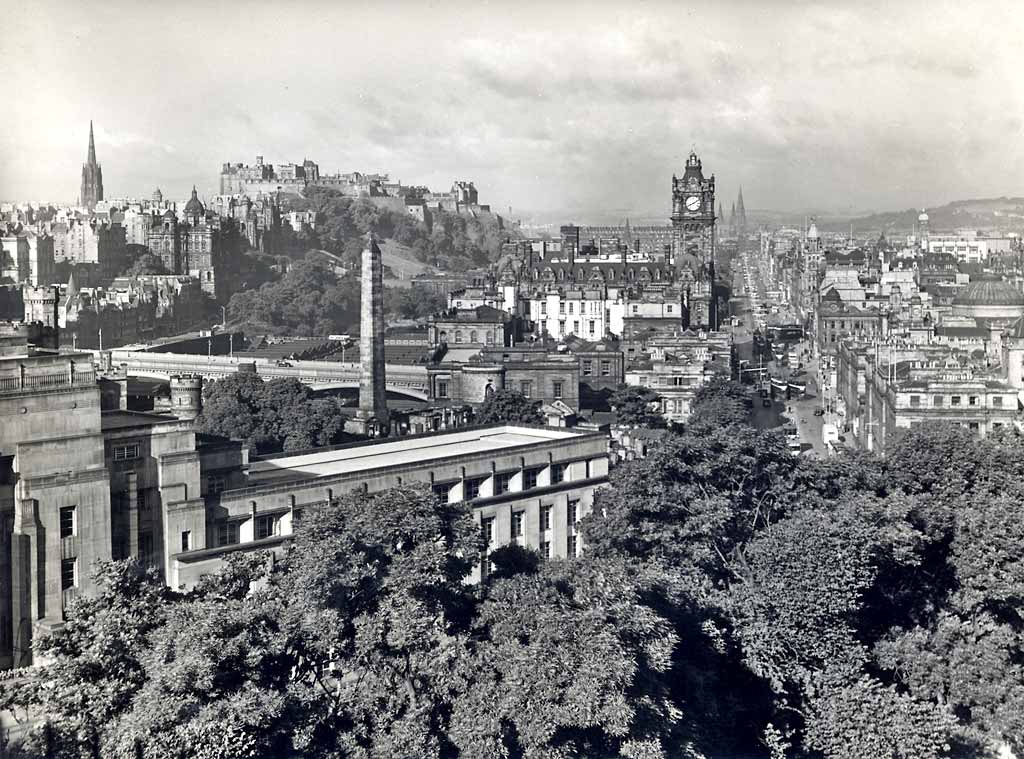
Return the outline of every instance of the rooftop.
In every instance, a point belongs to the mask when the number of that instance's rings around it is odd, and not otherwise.
[[[177,418],[166,414],[120,410],[102,411],[101,418],[101,426],[103,431],[107,431],[152,426],[159,424],[176,423],[181,421]]]
[[[351,473],[408,464],[421,464],[451,457],[485,454],[494,455],[503,450],[533,444],[578,438],[581,434],[558,428],[536,428],[505,425],[501,426],[456,431],[444,434],[434,434],[360,444],[340,448],[267,458],[251,463],[249,473],[250,484],[257,484]]]

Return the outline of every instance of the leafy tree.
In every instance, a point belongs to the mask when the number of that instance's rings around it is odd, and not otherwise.
[[[234,321],[248,325],[251,330],[283,335],[325,336],[332,333],[345,332],[358,321],[359,301],[359,282],[353,277],[338,279],[329,267],[309,261],[294,262],[280,281],[264,285],[257,290],[248,290],[237,293],[232,297],[228,307]]]
[[[696,425],[718,425],[726,427],[748,423],[751,405],[750,394],[742,384],[731,380],[716,378],[698,388],[691,405],[690,423]]]
[[[339,412],[338,402],[333,399],[317,399],[309,388],[293,378],[279,378],[264,382],[259,376],[250,374],[235,374],[209,384],[204,388],[204,409],[196,423],[199,431],[240,439],[260,453],[301,449],[327,445],[351,439],[344,431],[344,418]]]
[[[541,401],[527,399],[521,394],[513,390],[504,388],[496,391],[482,403],[475,413],[475,421],[480,424],[533,424],[540,425],[545,422],[540,410]]]
[[[123,272],[123,276],[135,277],[149,275],[164,275],[169,273],[164,266],[160,258],[150,253],[145,253],[135,260],[128,269]]]
[[[665,420],[661,413],[653,408],[660,400],[660,396],[653,390],[643,387],[622,385],[615,390],[609,399],[609,404],[615,413],[616,423],[622,425],[652,428],[660,428],[665,427]]]

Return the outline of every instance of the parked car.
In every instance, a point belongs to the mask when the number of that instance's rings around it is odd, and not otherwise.
[[[285,360],[279,360],[277,361],[276,362],[276,366],[281,367],[292,367],[291,363]]]
[[[764,398],[762,402],[763,407],[769,408],[772,406],[772,402],[769,398]]]
[[[817,416],[823,416],[824,414],[824,409],[820,407],[818,407],[814,409],[814,415]]]

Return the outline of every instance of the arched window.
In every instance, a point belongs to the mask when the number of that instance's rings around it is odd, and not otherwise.
[[[469,342],[474,343],[478,342],[478,334],[476,330],[471,330],[470,333]]]
[[[461,330],[456,330],[455,335],[455,342],[458,343],[462,343],[463,341],[463,336]]]

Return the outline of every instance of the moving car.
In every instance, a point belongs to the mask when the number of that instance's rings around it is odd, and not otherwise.
[[[824,409],[820,407],[818,407],[814,409],[814,415],[817,416],[823,416],[824,414]]]

